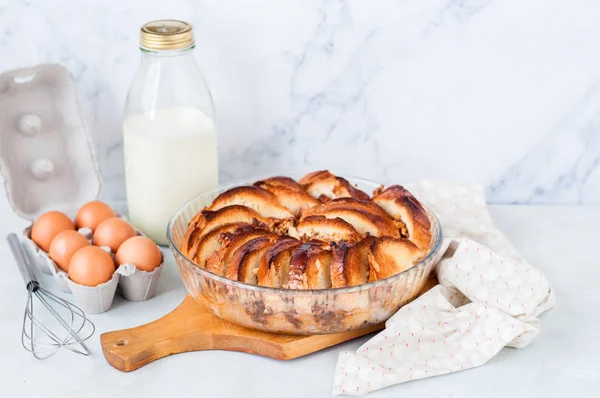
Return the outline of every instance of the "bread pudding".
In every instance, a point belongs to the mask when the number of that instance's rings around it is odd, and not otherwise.
[[[378,188],[370,195],[328,171],[318,171],[307,174],[297,182],[291,178],[278,176],[256,182],[252,185],[235,187],[222,193],[213,200],[212,204],[199,211],[191,220],[180,246],[180,252],[197,265],[215,274],[233,280],[260,286],[289,289],[324,289],[349,287],[384,279],[411,268],[427,255],[431,247],[431,223],[426,210],[412,194],[399,185]]]

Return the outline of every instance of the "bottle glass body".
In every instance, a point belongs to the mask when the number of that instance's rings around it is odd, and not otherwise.
[[[127,96],[124,119],[124,147],[127,200],[130,219],[133,225],[156,242],[163,245],[167,243],[166,230],[169,219],[183,203],[195,195],[218,185],[217,135],[214,120],[214,105],[208,88],[194,58],[193,46],[184,50],[152,51],[142,50],[142,59]]]

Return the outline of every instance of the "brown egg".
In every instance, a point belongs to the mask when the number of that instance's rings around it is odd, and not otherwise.
[[[49,250],[49,257],[56,263],[58,267],[64,271],[68,271],[69,262],[74,253],[84,246],[89,246],[90,244],[84,236],[75,230],[65,230],[58,233],[52,241]]]
[[[113,261],[111,255],[98,246],[87,246],[78,250],[72,257],[69,263],[68,270],[68,275],[71,280],[76,283],[87,286],[96,286],[110,280],[115,272],[115,266]]]
[[[106,204],[100,201],[91,201],[80,208],[75,218],[75,224],[77,228],[90,228],[93,232],[101,222],[108,218],[117,216],[112,208]]]
[[[162,258],[160,250],[154,242],[148,238],[143,236],[136,236],[126,240],[119,248],[116,254],[116,262],[117,266],[128,263],[135,265],[137,269],[149,272],[152,271],[161,264]]]
[[[43,251],[48,252],[52,241],[59,232],[66,230],[74,230],[75,228],[73,223],[66,214],[58,211],[51,211],[43,214],[34,222],[31,233],[31,238]]]
[[[108,246],[114,254],[118,250],[119,246],[126,240],[136,235],[135,229],[126,221],[117,217],[111,217],[101,222],[96,229],[93,236],[93,244],[99,246]]]

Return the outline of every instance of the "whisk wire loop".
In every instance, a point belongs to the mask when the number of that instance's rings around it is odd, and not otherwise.
[[[28,351],[32,352],[35,358],[42,359],[48,358],[63,347],[75,353],[87,356],[92,354],[84,342],[92,336],[95,331],[95,326],[80,308],[49,291],[43,289],[35,279],[26,256],[16,235],[11,233],[7,239],[27,288],[28,294],[24,312],[21,339],[23,347]],[[34,297],[41,304],[40,309],[45,310],[44,315],[49,315],[48,319],[34,315]],[[60,327],[54,327],[57,323]]]

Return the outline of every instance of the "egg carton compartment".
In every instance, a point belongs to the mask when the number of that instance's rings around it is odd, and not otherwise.
[[[132,264],[123,264],[119,266],[109,281],[94,287],[87,286],[75,283],[67,277],[68,286],[73,295],[78,306],[87,313],[94,314],[101,313],[107,311],[112,305],[118,286],[120,286],[120,292],[123,297],[130,301],[144,301],[150,298],[154,295],[156,288],[156,284],[160,275],[164,261],[164,258],[160,265],[152,271],[148,272],[138,269]],[[65,273],[61,269],[60,272]]]
[[[31,225],[22,232],[24,245],[30,260],[32,260],[40,271],[53,276],[60,289],[66,293],[72,293],[78,306],[87,313],[99,313],[107,311],[111,306],[118,286],[120,286],[120,294],[129,301],[144,301],[153,297],[156,291],[156,287],[164,264],[164,256],[161,251],[162,260],[159,266],[150,272],[138,269],[134,264],[123,264],[118,267],[109,281],[94,287],[85,286],[76,283],[69,279],[68,274],[57,266],[55,262],[31,238]],[[78,232],[85,236],[91,244],[92,241],[92,231],[87,228],[81,228]],[[108,247],[101,247],[110,254],[114,259],[114,255]],[[136,229],[137,236],[145,236],[142,232]],[[122,215],[117,213],[117,216],[124,219]]]

